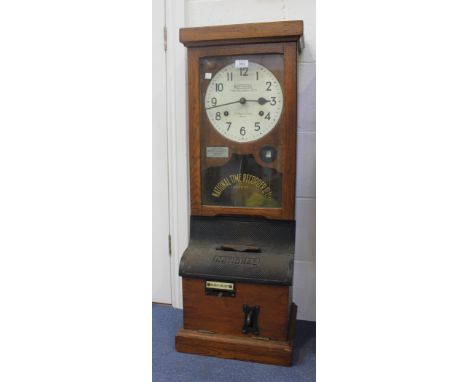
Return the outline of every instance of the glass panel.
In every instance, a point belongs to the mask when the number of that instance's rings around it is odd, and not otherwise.
[[[201,149],[202,204],[218,206],[281,208],[283,162],[282,153],[281,134],[283,103],[283,56],[278,54],[272,55],[256,55],[209,57],[200,60],[201,108],[200,113],[201,133],[200,137]]]
[[[246,155],[232,154],[230,160],[225,164],[221,166],[215,166],[206,168],[203,172],[203,204],[212,205],[220,205],[242,207],[281,207],[281,184],[282,176],[277,170],[267,167],[263,167],[257,163],[253,155]]]

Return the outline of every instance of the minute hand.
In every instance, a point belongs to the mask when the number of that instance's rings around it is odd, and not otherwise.
[[[238,101],[235,101],[219,105],[217,105],[210,107],[206,108],[206,110],[212,109],[215,108],[224,106],[233,104],[241,102],[239,101],[241,100],[236,100]]]

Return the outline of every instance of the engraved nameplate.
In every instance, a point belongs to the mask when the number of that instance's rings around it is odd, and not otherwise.
[[[235,297],[235,285],[234,283],[230,283],[217,281],[206,281],[205,288],[205,294],[207,295],[223,297]]]
[[[211,147],[206,147],[206,157],[209,158],[228,158],[229,156],[229,151],[228,147],[217,147],[213,146]]]
[[[214,281],[206,281],[206,287],[208,288],[222,290],[234,290],[234,283],[230,283]]]

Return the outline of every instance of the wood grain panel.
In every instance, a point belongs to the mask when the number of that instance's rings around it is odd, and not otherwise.
[[[235,283],[236,297],[222,297],[205,295],[205,280],[188,278],[183,278],[184,329],[195,330],[205,330],[223,334],[242,336],[246,338],[250,335],[241,333],[244,320],[243,305],[260,306],[260,313],[258,317],[258,324],[260,331],[259,336],[284,341],[288,340],[288,327],[290,303],[288,286],[281,286],[239,283]]]
[[[176,336],[176,350],[180,352],[213,356],[224,358],[278,365],[285,366],[291,366],[292,362],[293,347],[289,342],[283,341],[264,341],[226,335],[221,335],[201,333],[194,331],[181,329]]]
[[[284,104],[284,127],[282,131],[283,135],[283,142],[288,154],[288,158],[284,164],[283,187],[283,219],[294,219],[296,171],[296,152],[297,130],[297,64],[296,43],[287,43],[283,45],[285,50],[284,57],[285,72],[284,87],[284,92],[287,98]]]
[[[188,52],[188,82],[189,116],[189,142],[190,164],[190,184],[191,206],[191,215],[197,215],[201,214],[201,204],[200,161],[200,125],[199,121],[200,117],[199,113],[200,109],[198,104],[195,100],[199,99],[199,84],[198,67],[199,54],[196,49],[190,49]]]
[[[180,41],[187,47],[217,45],[237,44],[241,41],[244,43],[261,43],[285,41],[298,41],[301,37],[303,33],[303,21],[299,20],[293,21],[285,21],[261,23],[231,24],[231,25],[185,28],[180,29],[179,37]]]

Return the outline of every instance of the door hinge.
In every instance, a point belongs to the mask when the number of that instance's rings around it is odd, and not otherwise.
[[[172,248],[171,239],[171,235],[168,235],[168,242],[169,252],[169,256],[173,255],[172,254]]]
[[[164,50],[167,51],[167,28],[165,25],[163,29],[164,43]]]

